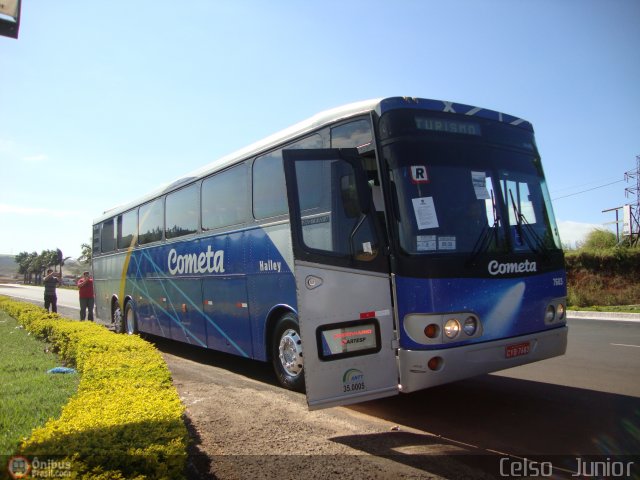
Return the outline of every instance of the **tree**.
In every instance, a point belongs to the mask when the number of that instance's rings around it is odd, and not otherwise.
[[[92,258],[92,246],[86,243],[81,244],[81,251],[82,253],[78,260],[81,263],[87,264],[91,262]]]
[[[23,283],[28,283],[27,278],[28,274],[29,264],[31,260],[31,254],[25,251],[15,255],[14,260],[19,266],[18,273],[23,275]]]
[[[19,267],[18,273],[22,274],[24,283],[32,283],[40,284],[45,271],[50,267],[54,267],[61,264],[57,248],[52,250],[43,250],[39,255],[36,251],[31,253],[25,252],[21,252],[13,258]],[[62,259],[63,263],[68,257]]]
[[[43,259],[42,255],[38,255],[37,252],[33,252],[30,255],[30,260],[28,269],[28,273],[29,283],[40,284],[40,281],[43,269]]]
[[[55,266],[59,264],[58,254],[57,250],[45,250],[41,253],[43,269]]]
[[[582,247],[586,249],[595,250],[599,250],[616,247],[617,243],[616,235],[612,232],[608,230],[600,229],[595,229],[587,235],[586,239]]]

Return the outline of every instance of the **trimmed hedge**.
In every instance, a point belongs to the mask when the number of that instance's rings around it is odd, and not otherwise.
[[[571,307],[610,306],[640,304],[640,249],[615,247],[606,249],[594,250],[583,249],[576,251],[565,252],[565,261],[567,273],[568,289],[568,302]]]
[[[118,335],[93,322],[81,322],[64,319],[56,314],[50,314],[40,307],[0,297],[0,307],[36,336],[49,342],[68,365],[75,367],[81,375],[78,391],[63,409],[60,418],[48,421],[43,427],[35,429],[19,446],[18,454],[34,457],[55,457],[56,461],[70,462],[73,478],[113,479],[134,478],[184,478],[188,437],[182,417],[184,408],[172,383],[170,373],[159,352],[150,344],[137,336]]]
[[[610,248],[612,249],[594,250],[583,250],[565,252],[565,259],[566,267],[569,273],[584,271],[602,275],[615,275],[627,277],[630,281],[636,281],[640,280],[640,249],[636,248],[632,249],[628,248]]]

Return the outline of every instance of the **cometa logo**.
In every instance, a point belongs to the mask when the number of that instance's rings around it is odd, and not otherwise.
[[[170,250],[168,256],[168,270],[171,275],[192,274],[219,273],[224,273],[224,250],[214,251],[208,246],[206,252],[179,255],[175,249]]]
[[[537,266],[535,261],[524,260],[524,262],[500,263],[496,260],[492,260],[488,265],[488,273],[493,276],[506,274],[529,273],[537,272]]]

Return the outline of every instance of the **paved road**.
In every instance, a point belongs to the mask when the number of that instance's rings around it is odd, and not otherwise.
[[[536,382],[590,390],[607,393],[640,397],[640,314],[624,320],[596,320],[588,318],[569,318],[570,329],[568,351],[565,356],[504,371],[496,375],[522,381]],[[0,284],[0,294],[7,295],[39,303],[43,297],[43,287]],[[77,289],[58,289],[58,305],[60,313],[70,318],[79,318],[79,303]]]
[[[15,284],[0,284],[0,295],[4,295],[38,304],[44,307],[44,287]],[[66,317],[74,319],[79,319],[79,295],[77,289],[57,288],[58,303],[58,313]]]
[[[620,320],[597,320],[586,318],[569,318],[570,329],[568,350],[565,356],[504,371],[494,375],[522,382],[534,382],[634,397],[640,398],[640,319],[640,315],[636,315],[634,319]],[[0,294],[6,295],[38,303],[43,301],[43,287],[0,284]],[[58,289],[58,305],[60,313],[70,318],[79,318],[78,291],[71,289]]]
[[[329,439],[363,453],[384,457],[379,445],[385,445],[395,461],[411,466],[420,454],[432,454],[434,448],[445,453],[477,453],[498,452],[530,458],[540,455],[565,455],[574,458],[580,455],[633,455],[636,465],[640,464],[640,374],[640,322],[569,318],[569,345],[565,356],[414,393],[352,406],[345,410],[358,414],[365,414],[382,421],[407,427],[411,430],[401,435],[385,433],[343,435]],[[234,372],[238,364],[247,365],[237,376],[240,388],[255,390],[255,381],[271,383],[269,368],[255,362],[240,362],[234,357],[215,355],[217,367]],[[199,363],[203,351],[185,348],[170,342],[159,341],[158,345],[168,358],[175,357],[174,380],[179,381],[181,358],[194,358],[193,368],[211,369],[205,362]],[[59,296],[62,313],[77,319],[77,290],[59,290]],[[43,290],[32,287],[0,287],[0,293],[40,301]],[[214,370],[202,375],[216,375]]]

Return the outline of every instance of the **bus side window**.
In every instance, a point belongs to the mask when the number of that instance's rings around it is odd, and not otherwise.
[[[369,215],[365,217],[361,209],[361,200],[356,184],[356,176],[351,164],[343,161],[317,161],[309,160],[297,163],[296,170],[300,207],[302,234],[302,240],[305,246],[312,250],[320,251],[340,257],[350,256],[361,261],[371,261],[377,256],[378,242],[373,224],[373,216]]]
[[[253,211],[255,219],[260,219],[288,214],[288,208],[283,165],[282,160],[282,148],[255,159],[253,166]],[[285,149],[306,149],[321,148],[323,144],[322,136],[315,134],[288,145]]]
[[[205,179],[202,185],[202,229],[207,230],[241,224],[245,222],[247,218],[248,196],[246,192],[247,182],[247,168],[245,163]]]
[[[92,251],[96,253],[96,254],[101,253],[101,229],[102,225],[100,224],[96,224],[93,228],[93,236]]]
[[[119,217],[118,234],[118,249],[124,249],[129,248],[137,237],[137,209],[135,209],[125,213]]]
[[[199,212],[199,192],[197,183],[168,194],[166,198],[165,207],[165,235],[167,239],[173,238],[190,234],[197,232],[198,228]]]
[[[367,144],[372,141],[372,133],[370,121],[367,119],[362,119],[350,122],[331,129],[331,148],[353,148]]]
[[[283,166],[282,161],[282,151],[279,149],[256,159],[253,165],[253,211],[255,219],[260,219],[282,215],[286,214],[288,210]]]
[[[101,235],[101,253],[108,253],[114,251],[116,246],[116,229],[114,224],[117,220],[112,218],[112,219],[103,222],[102,226]]]
[[[164,216],[163,199],[160,198],[141,206],[139,210],[139,225],[138,229],[139,233],[139,244],[144,244],[162,240],[164,225]]]

